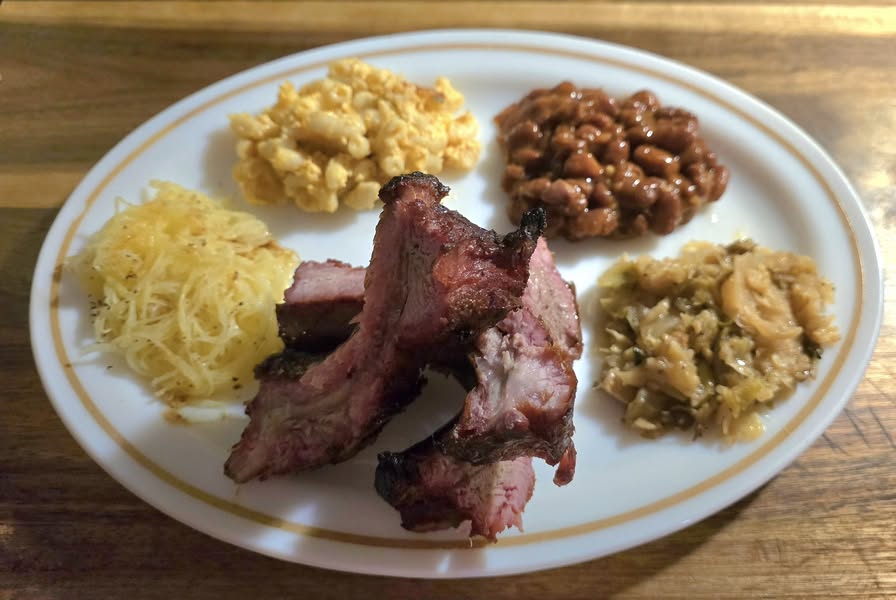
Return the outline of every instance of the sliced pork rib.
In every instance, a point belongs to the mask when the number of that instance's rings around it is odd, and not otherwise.
[[[364,301],[364,280],[366,269],[335,260],[328,260],[324,262],[305,261],[296,269],[293,285],[285,292],[285,302],[277,307],[280,330],[298,333],[283,336],[287,346],[312,352],[317,339],[328,338],[328,331],[339,331],[333,337],[339,344],[348,338],[354,326],[351,322],[361,311]],[[553,340],[574,359],[580,357],[582,349],[581,331],[574,292],[569,284],[563,280],[554,263],[545,241],[541,237],[532,258],[534,268],[530,267],[530,280],[527,284],[528,303],[540,316]],[[344,309],[344,316],[335,319],[329,316]]]
[[[375,485],[379,495],[400,512],[403,528],[421,532],[457,527],[468,520],[471,524],[470,536],[482,536],[493,541],[500,532],[512,526],[522,529],[522,513],[533,492],[535,479],[531,458],[527,457],[485,465],[475,465],[443,453],[434,446],[431,437],[401,453],[380,453]]]
[[[325,354],[314,353],[297,350],[287,347],[281,352],[270,356],[254,368],[255,379],[268,381],[269,385],[278,380],[282,383],[288,383],[302,377],[311,365],[319,362],[325,358]]]
[[[530,262],[530,274],[521,309],[510,314],[494,328],[481,334],[470,359],[477,369],[471,380],[465,364],[441,365],[443,369],[459,376],[470,392],[466,400],[464,416],[455,427],[438,438],[437,444],[447,452],[477,463],[484,463],[527,455],[539,456],[559,466],[555,482],[560,485],[570,482],[574,472],[575,450],[571,445],[572,423],[572,402],[577,384],[571,363],[582,354],[581,332],[574,292],[559,273],[545,241],[541,238]],[[341,279],[340,289],[351,289],[354,269],[344,264],[331,270],[331,279]],[[363,305],[363,290],[354,285],[355,303]]]
[[[280,336],[288,348],[307,353],[323,352],[333,348],[347,340],[357,325],[357,318],[364,305],[364,279],[367,268],[354,266],[335,260],[329,260],[325,262],[305,261],[297,269],[294,276],[294,284],[286,291],[284,302],[276,307]],[[469,390],[476,385],[475,374],[467,358],[471,340],[460,338],[456,344],[443,346],[435,353],[432,366],[445,374],[454,376]]]
[[[365,268],[355,268],[337,260],[328,260],[324,262],[303,261],[295,271],[293,285],[284,293],[284,302],[275,306],[280,335],[287,347],[294,347],[309,351],[322,351],[331,350],[346,340],[352,332],[355,326],[352,320],[360,313],[363,306]]]
[[[572,412],[577,381],[571,365],[582,353],[581,331],[574,292],[560,276],[546,243],[541,238],[530,262],[530,276],[521,308],[479,336],[472,359],[476,367],[477,385],[468,393],[462,414],[430,437],[401,453],[380,453],[375,482],[378,493],[402,514],[402,526],[418,532],[455,527],[465,521],[471,521],[471,535],[481,535],[494,541],[496,534],[511,526],[522,528],[522,513],[534,486],[535,478],[530,457],[539,456],[558,466],[553,480],[557,486],[571,482],[575,470],[576,452],[572,440]]]
[[[477,464],[513,459],[522,456],[537,456],[552,464],[562,464],[554,483],[561,485],[571,480],[575,463],[572,443],[573,423],[572,418],[577,381],[572,362],[582,354],[581,332],[574,292],[557,271],[552,254],[541,239],[530,263],[530,277],[523,299],[522,307],[479,336],[472,357],[479,384],[468,393],[463,410],[456,424],[436,439],[436,444],[447,453]]]
[[[375,232],[373,253],[365,278],[364,304],[355,330],[348,340],[319,362],[310,365],[298,379],[262,379],[259,392],[246,409],[251,419],[225,465],[225,473],[237,482],[318,467],[348,459],[374,438],[385,423],[419,393],[422,370],[437,349],[458,344],[457,339],[473,337],[519,307],[529,274],[528,263],[544,224],[543,211],[526,214],[520,229],[503,237],[480,228],[438,202],[449,190],[434,177],[417,173],[392,179],[379,193],[385,205]]]
[[[564,280],[556,266],[553,256],[544,238],[540,238],[530,263],[530,274],[523,300],[523,308],[537,315],[543,322],[553,342],[574,361],[582,355],[582,335],[575,292],[571,284]]]

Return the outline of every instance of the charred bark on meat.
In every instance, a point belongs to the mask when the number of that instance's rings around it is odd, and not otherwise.
[[[332,351],[349,337],[356,327],[354,320],[363,308],[365,268],[355,268],[337,260],[328,260],[324,262],[303,261],[295,271],[293,283],[284,295],[284,302],[276,306],[279,334],[285,345],[305,351],[318,352]]]
[[[442,452],[433,444],[433,438],[428,438],[401,453],[380,453],[375,479],[375,487],[380,496],[400,512],[403,528],[420,532],[459,527],[464,522],[470,522],[469,536],[482,536],[494,542],[499,533],[513,525],[522,530],[522,513],[534,489],[535,477],[531,458],[525,457],[484,465],[475,465]]]

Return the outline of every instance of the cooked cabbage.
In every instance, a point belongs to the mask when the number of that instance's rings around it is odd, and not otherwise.
[[[797,383],[813,377],[822,348],[836,342],[840,337],[831,317],[824,313],[825,305],[833,301],[833,286],[819,275],[811,258],[760,248],[748,239],[725,246],[696,241],[686,245],[679,258],[658,260],[645,256],[617,261],[599,280],[604,326],[601,344],[603,367],[599,387],[626,404],[624,421],[650,438],[673,428],[693,429],[696,435],[717,426],[726,438],[751,439],[763,431],[756,411],[793,390]]]

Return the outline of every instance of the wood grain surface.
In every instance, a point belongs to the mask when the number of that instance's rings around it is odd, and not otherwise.
[[[7,2],[0,4],[0,374],[3,415],[0,419],[0,599],[195,598],[531,598],[896,598],[896,319],[893,272],[896,248],[896,9],[883,2],[853,3],[519,2]],[[845,411],[809,450],[768,484],[722,512],[670,536],[606,558],[561,569],[503,578],[451,581],[432,581],[349,575],[280,562],[211,539],[154,510],[105,474],[70,437],[45,396],[31,358],[27,315],[31,275],[42,240],[61,205],[87,170],[124,135],[169,104],[208,84],[246,68],[315,46],[374,34],[440,27],[505,27],[561,31],[642,48],[706,70],[761,98],[795,121],[828,150],[856,186],[874,223],[886,267],[886,304],[882,334],[867,372]]]

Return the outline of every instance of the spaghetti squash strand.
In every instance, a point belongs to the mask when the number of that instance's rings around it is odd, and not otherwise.
[[[214,200],[171,183],[153,182],[155,197],[141,206],[118,202],[118,211],[70,262],[92,300],[96,343],[90,349],[121,354],[132,370],[149,379],[156,394],[171,402],[210,397],[239,380],[250,378],[253,367],[266,356],[281,349],[274,309],[289,281],[299,259],[292,251],[279,247],[263,223],[250,214],[224,209]]]

